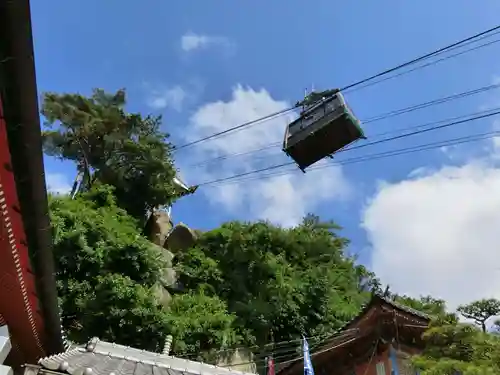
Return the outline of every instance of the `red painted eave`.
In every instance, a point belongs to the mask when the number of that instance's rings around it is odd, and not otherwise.
[[[12,251],[12,245],[15,244],[15,252],[4,266],[8,271],[5,275],[6,282],[0,285],[3,294],[10,298],[0,300],[0,314],[4,308],[8,312],[4,317],[11,329],[13,345],[18,343],[19,351],[33,363],[43,354],[51,355],[64,351],[64,343],[61,333],[61,325],[57,297],[48,206],[44,172],[41,136],[31,22],[30,5],[29,0],[17,0],[15,1],[0,1],[0,65],[0,96],[3,106],[2,123],[0,137],[0,175],[5,196],[7,224],[0,225],[2,240],[2,256],[8,257],[4,249]],[[14,319],[10,311],[15,311],[19,314]],[[11,273],[14,268],[18,273]],[[16,288],[21,293],[15,293]]]
[[[7,325],[13,342],[18,347],[26,362],[36,363],[37,359],[45,355],[43,347],[44,337],[43,320],[39,312],[39,304],[36,292],[34,275],[30,263],[23,224],[12,166],[2,105],[0,98],[0,314]]]

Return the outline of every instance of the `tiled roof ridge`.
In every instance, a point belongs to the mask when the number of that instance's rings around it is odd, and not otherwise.
[[[41,358],[38,360],[38,364],[43,366],[43,363],[52,360],[56,360],[65,359],[71,356],[72,355],[77,353],[81,351],[80,348],[73,348],[61,353],[55,354],[45,357]]]
[[[382,295],[377,293],[374,294],[383,301],[391,305],[396,308],[409,313],[420,317],[426,319],[431,319],[431,315],[428,314],[410,307],[401,303],[397,302]]]
[[[373,304],[378,299],[387,304],[395,308],[408,313],[427,320],[431,319],[430,315],[412,308],[408,306],[398,303],[384,296],[380,293],[374,292],[369,300],[361,306],[358,313],[351,319],[335,331],[333,333],[330,337],[325,340],[323,344],[319,346],[319,349],[323,348],[339,334],[346,330],[346,328],[362,316],[367,313]],[[279,373],[282,371],[295,365],[299,361],[297,360],[284,367],[277,372]]]
[[[97,338],[92,338],[89,342],[86,348],[85,347],[86,351],[92,352],[97,354],[108,355],[112,357],[119,358],[125,358],[134,362],[137,362],[155,365],[159,365],[160,363],[154,361],[142,360],[133,356],[123,356],[102,350],[96,348],[97,344],[101,343],[107,345],[111,345],[116,348],[120,348],[126,350],[136,351],[142,353],[150,353],[155,355],[156,357],[165,359],[172,358],[183,361],[187,363],[195,364],[197,365],[201,364],[207,367],[217,369],[221,369],[228,372],[242,374],[248,374],[241,371],[235,371],[230,369],[230,368],[218,366],[202,362],[199,362],[160,353],[152,352],[131,347],[119,344],[103,341]],[[177,368],[167,365],[166,367],[174,369],[185,372],[186,368]]]
[[[341,332],[352,323],[361,316],[367,313],[370,308],[377,298],[383,302],[388,304],[395,308],[408,313],[419,317],[427,320],[431,320],[431,316],[423,312],[417,310],[405,305],[394,301],[386,297],[379,293],[373,293],[371,298],[367,302],[361,306],[359,311],[351,320],[347,321],[344,325],[334,332],[334,335]]]
[[[242,375],[254,375],[254,374],[233,369],[230,367],[225,367],[217,366],[202,362],[198,362],[178,357],[166,355],[161,353],[151,352],[114,343],[103,341],[95,337],[89,341],[85,347],[79,347],[54,355],[40,359],[38,363],[42,366],[50,368],[52,370],[66,370],[68,366],[66,360],[78,353],[91,353],[106,356],[117,359],[122,359],[133,362],[194,374],[203,375],[204,371],[196,370],[195,367],[204,367],[208,369],[215,369],[229,374]],[[180,362],[184,362],[186,367],[177,366],[161,362],[161,360],[167,360],[170,359]],[[142,353],[152,355],[159,361],[148,359],[141,359],[136,355]],[[120,354],[106,349],[106,346],[117,349],[122,349],[126,354],[127,350],[132,355]],[[59,368],[57,369],[49,365],[49,361],[58,363]],[[103,348],[99,348],[98,345],[103,345]]]

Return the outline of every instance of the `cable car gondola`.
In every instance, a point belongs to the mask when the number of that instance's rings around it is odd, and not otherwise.
[[[360,126],[360,122],[354,115],[346,103],[340,90],[336,89],[317,93],[313,92],[306,96],[303,101],[297,103],[296,107],[303,106],[299,118],[289,124],[285,133],[283,147],[284,152],[292,158],[304,173],[306,168],[324,158],[331,155],[357,140],[366,138]]]

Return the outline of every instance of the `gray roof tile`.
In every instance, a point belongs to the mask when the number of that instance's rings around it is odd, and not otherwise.
[[[94,338],[84,347],[77,347],[62,353],[39,360],[39,365],[49,370],[65,372],[71,375],[254,375],[228,368],[215,366],[157,353],[150,352],[103,341]]]
[[[400,310],[404,311],[417,317],[419,317],[423,319],[430,320],[431,316],[430,315],[423,312],[402,304],[380,295],[378,295],[378,297],[388,304]]]

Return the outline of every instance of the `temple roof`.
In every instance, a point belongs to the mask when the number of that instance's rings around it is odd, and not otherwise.
[[[385,305],[399,312],[419,320],[429,321],[432,318],[427,314],[404,305],[396,302],[390,299],[379,294],[373,294],[372,298],[363,306],[361,310],[353,319],[349,321],[341,328],[338,330],[341,331],[347,329],[353,326],[375,306]]]
[[[221,367],[158,353],[150,352],[107,342],[94,338],[86,346],[73,348],[63,353],[44,358],[39,361],[40,367],[53,371],[57,371],[71,375],[198,375],[254,375],[252,374],[234,370],[228,367]]]
[[[403,325],[411,326],[415,332],[422,332],[428,324],[431,318],[428,314],[422,312],[398,303],[379,294],[373,294],[371,299],[363,306],[358,314],[352,319],[344,324],[331,338],[326,340],[318,347],[311,351],[311,355],[313,363],[326,357],[331,358],[331,356],[353,345],[359,346],[358,338],[367,337],[374,332],[376,326],[381,320],[381,314],[389,313],[396,318],[399,326],[401,320]],[[288,363],[279,369],[278,373],[285,374],[293,374],[298,371],[296,367],[298,363],[302,363],[303,359],[299,358]],[[391,325],[396,321],[391,319]]]

